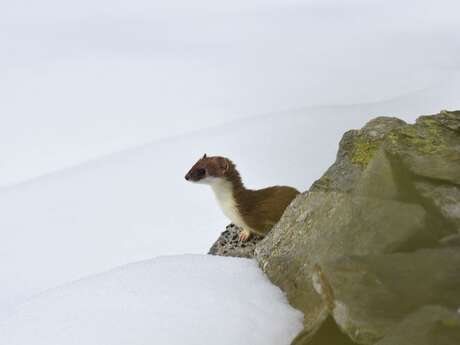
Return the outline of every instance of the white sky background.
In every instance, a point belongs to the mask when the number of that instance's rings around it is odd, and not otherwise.
[[[69,1],[47,0],[18,0],[0,2],[0,186],[6,186],[138,144],[259,114],[319,105],[352,104],[380,101],[402,96],[450,82],[460,68],[460,6],[458,1],[249,1],[152,1],[142,0],[120,1],[93,0]]]

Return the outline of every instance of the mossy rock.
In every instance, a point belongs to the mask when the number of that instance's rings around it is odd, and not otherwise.
[[[314,289],[312,281],[315,266],[343,256],[361,256],[381,254],[404,253],[423,248],[434,248],[447,244],[451,246],[455,241],[445,241],[460,234],[460,112],[442,112],[437,115],[420,117],[415,124],[408,124],[396,118],[379,117],[369,122],[361,129],[347,132],[341,140],[336,161],[310,189],[297,198],[287,209],[280,221],[266,237],[256,245],[255,256],[262,268],[273,282],[285,291],[290,302],[305,313],[305,335],[313,334],[328,317],[330,306]]]
[[[415,252],[375,255],[344,257],[320,264],[314,274],[322,276],[312,278],[321,283],[316,288],[332,307],[332,314],[340,328],[356,342],[362,344],[372,344],[385,336],[391,328],[397,325],[408,315],[425,305],[441,305],[448,308],[457,309],[460,305],[460,250],[456,248],[436,248],[419,250]]]
[[[456,128],[460,127],[460,112],[443,112],[437,115],[420,117],[414,125],[403,126],[393,130],[389,133],[385,142],[385,151],[394,158],[411,173],[419,177],[435,180],[460,186],[460,132]]]
[[[396,172],[405,172],[404,182],[407,188],[412,188],[412,194],[426,209],[444,219],[445,227],[460,232],[460,111],[452,112],[444,111],[437,115],[420,117],[414,125],[406,126],[393,130],[384,144],[384,149]]]
[[[295,199],[280,221],[270,233],[256,246],[255,255],[260,265],[274,283],[287,293],[287,297],[292,304],[304,312],[306,328],[313,329],[327,317],[327,305],[314,290],[311,278],[314,266],[328,260],[345,255],[364,255],[374,253],[387,253],[412,249],[418,245],[429,245],[436,243],[438,236],[433,235],[426,227],[426,213],[421,206],[394,201],[352,195],[348,193],[328,192],[311,192]]]
[[[456,345],[460,344],[460,316],[455,310],[440,306],[424,306],[408,316],[400,323],[388,331],[384,338],[374,345]]]
[[[391,117],[379,117],[369,121],[361,130],[351,130],[345,133],[339,144],[339,148],[336,159],[334,163],[319,180],[315,181],[310,189],[311,191],[326,190],[332,190],[344,192],[348,192],[353,190],[362,173],[382,144],[387,134],[394,129],[407,125],[404,121]]]

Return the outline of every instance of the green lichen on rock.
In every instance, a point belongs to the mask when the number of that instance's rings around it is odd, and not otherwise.
[[[383,140],[372,140],[364,135],[360,135],[355,139],[353,148],[351,152],[351,159],[352,163],[357,164],[365,168],[373,157],[375,153],[380,146]]]
[[[415,148],[420,154],[435,154],[447,148],[447,144],[443,135],[443,128],[440,123],[431,117],[420,118],[416,125],[405,126],[391,132],[388,137],[392,144],[407,145]]]
[[[405,121],[392,117],[377,117],[366,124],[363,128],[346,132],[340,142],[336,160],[333,164],[319,180],[315,181],[310,189],[311,191],[328,190],[334,190],[344,192],[348,192],[353,190],[362,173],[383,143],[387,134],[392,130],[406,125]]]

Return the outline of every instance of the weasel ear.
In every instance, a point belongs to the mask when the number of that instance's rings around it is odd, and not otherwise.
[[[222,157],[220,157],[219,160],[219,165],[223,172],[224,173],[226,173],[227,172],[229,168],[229,164],[228,160]]]
[[[206,152],[203,157],[200,159],[204,159],[207,158]]]

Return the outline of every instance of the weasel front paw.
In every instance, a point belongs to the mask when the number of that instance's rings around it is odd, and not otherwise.
[[[239,234],[239,240],[243,242],[248,240],[249,239],[251,235],[250,231],[246,229],[242,229]]]

